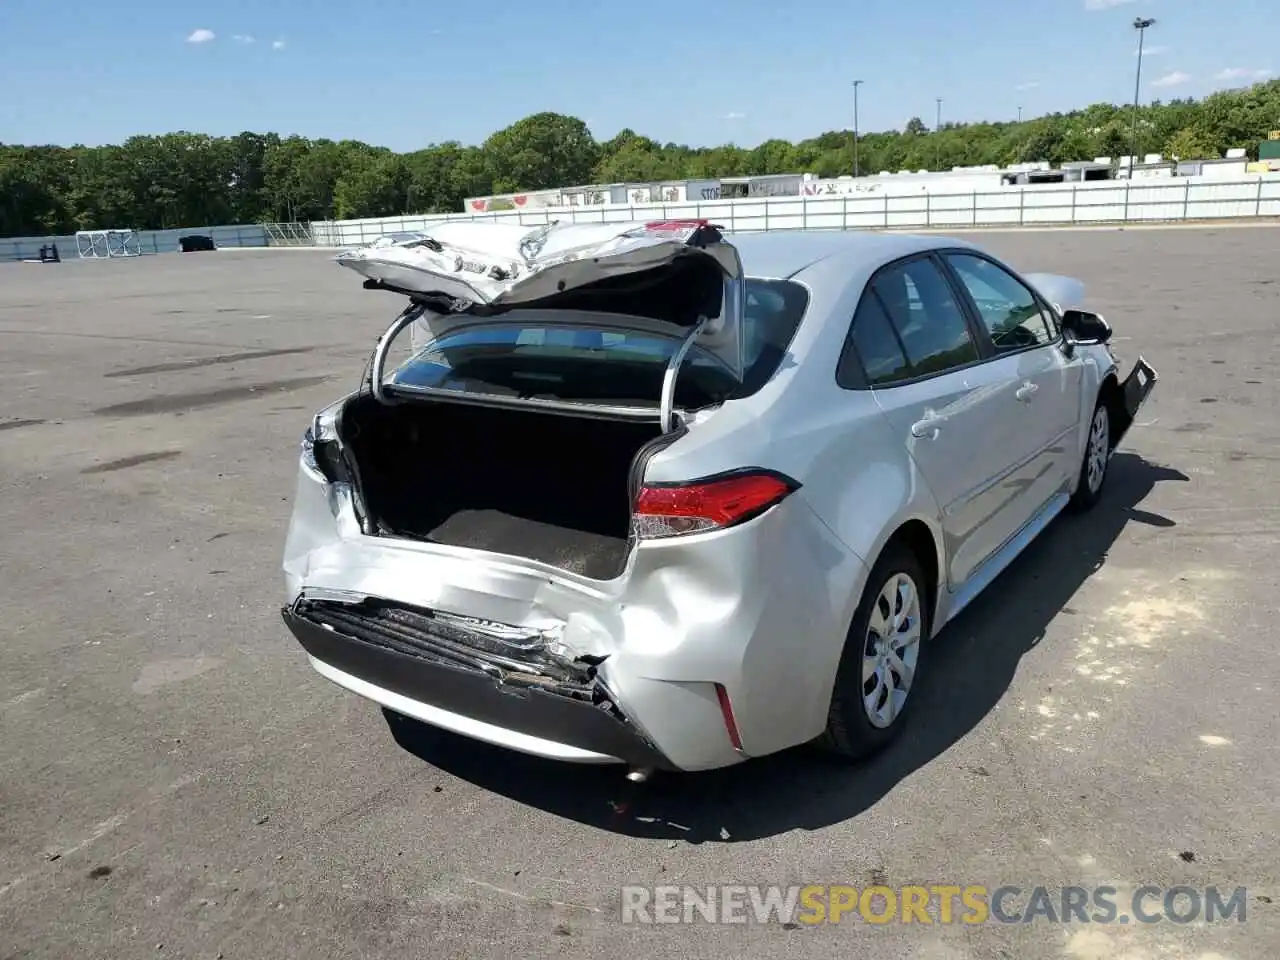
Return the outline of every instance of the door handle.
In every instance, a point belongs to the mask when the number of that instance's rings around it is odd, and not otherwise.
[[[1038,390],[1038,386],[1034,383],[1030,382],[1024,382],[1016,392],[1015,396],[1020,401],[1025,402],[1029,402],[1033,394]]]
[[[939,433],[938,425],[941,420],[931,417],[927,417],[912,424],[910,431],[913,437],[921,439],[935,439]]]

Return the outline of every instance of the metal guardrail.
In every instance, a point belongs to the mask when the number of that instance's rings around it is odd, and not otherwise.
[[[289,224],[259,224],[202,226],[152,231],[137,231],[135,235],[142,255],[179,252],[179,237],[193,234],[210,236],[218,248],[261,247],[280,245],[309,245],[313,244],[309,224],[293,223]],[[74,235],[36,237],[0,238],[0,261],[38,259],[41,246],[55,243],[64,262],[77,259],[77,243]]]
[[[945,229],[1164,222],[1186,220],[1233,220],[1280,216],[1280,177],[1259,176],[1240,181],[1194,181],[1186,179],[1165,182],[1109,181],[1060,187],[1010,187],[997,191],[849,196],[811,196],[617,206],[596,206],[335,221],[317,221],[310,224],[316,245],[345,246],[366,243],[389,233],[422,229],[432,223],[448,220],[484,220],[511,221],[532,226],[555,220],[575,222],[611,222],[646,219],[707,218],[736,233],[796,229]]]
[[[268,246],[309,246],[314,245],[314,240],[309,223],[295,222],[281,222],[277,223],[266,223],[262,225],[266,233]]]
[[[180,235],[209,234],[219,247],[315,246],[338,247],[367,243],[387,234],[425,229],[431,223],[454,220],[507,220],[534,226],[561,219],[573,222],[614,222],[649,219],[707,218],[733,232],[792,230],[902,229],[958,229],[1259,219],[1280,216],[1280,176],[1263,174],[1243,180],[1220,181],[1183,178],[1155,181],[1105,181],[1061,187],[1032,186],[957,193],[924,192],[909,194],[824,195],[618,206],[610,205],[375,218],[359,220],[200,227],[137,233],[142,254],[176,252]],[[75,250],[74,236],[0,239],[0,260],[38,259],[40,246],[56,242],[65,261]]]

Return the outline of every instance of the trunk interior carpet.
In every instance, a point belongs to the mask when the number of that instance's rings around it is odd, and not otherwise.
[[[495,510],[465,509],[456,512],[426,534],[427,539],[448,545],[520,556],[549,564],[578,575],[601,580],[611,579],[621,574],[628,548],[627,540],[543,523]]]

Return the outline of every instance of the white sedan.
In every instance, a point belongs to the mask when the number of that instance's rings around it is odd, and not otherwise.
[[[286,622],[320,674],[388,711],[507,748],[565,761],[690,770],[720,767],[813,741],[854,758],[885,745],[907,722],[933,637],[1070,504],[1089,508],[1102,497],[1109,459],[1156,381],[1142,360],[1122,379],[1103,318],[1083,310],[1081,283],[1047,274],[1021,274],[975,245],[954,239],[861,232],[796,232],[727,236],[705,221],[527,227],[506,223],[442,223],[404,242],[347,251],[337,259],[404,307],[375,350],[364,386],[318,413],[305,437],[284,558]],[[411,330],[410,359],[388,370],[391,342]]]

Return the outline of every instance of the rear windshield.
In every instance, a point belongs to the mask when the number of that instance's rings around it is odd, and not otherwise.
[[[553,318],[535,324],[526,319],[507,323],[498,318],[488,324],[444,336],[394,370],[389,383],[485,394],[651,405],[659,398],[663,372],[679,342],[651,334],[556,325]],[[685,360],[677,390],[676,405],[691,409],[758,391],[776,372],[809,303],[806,289],[793,281],[747,278],[744,320],[744,379],[740,385],[719,359],[695,346]]]

